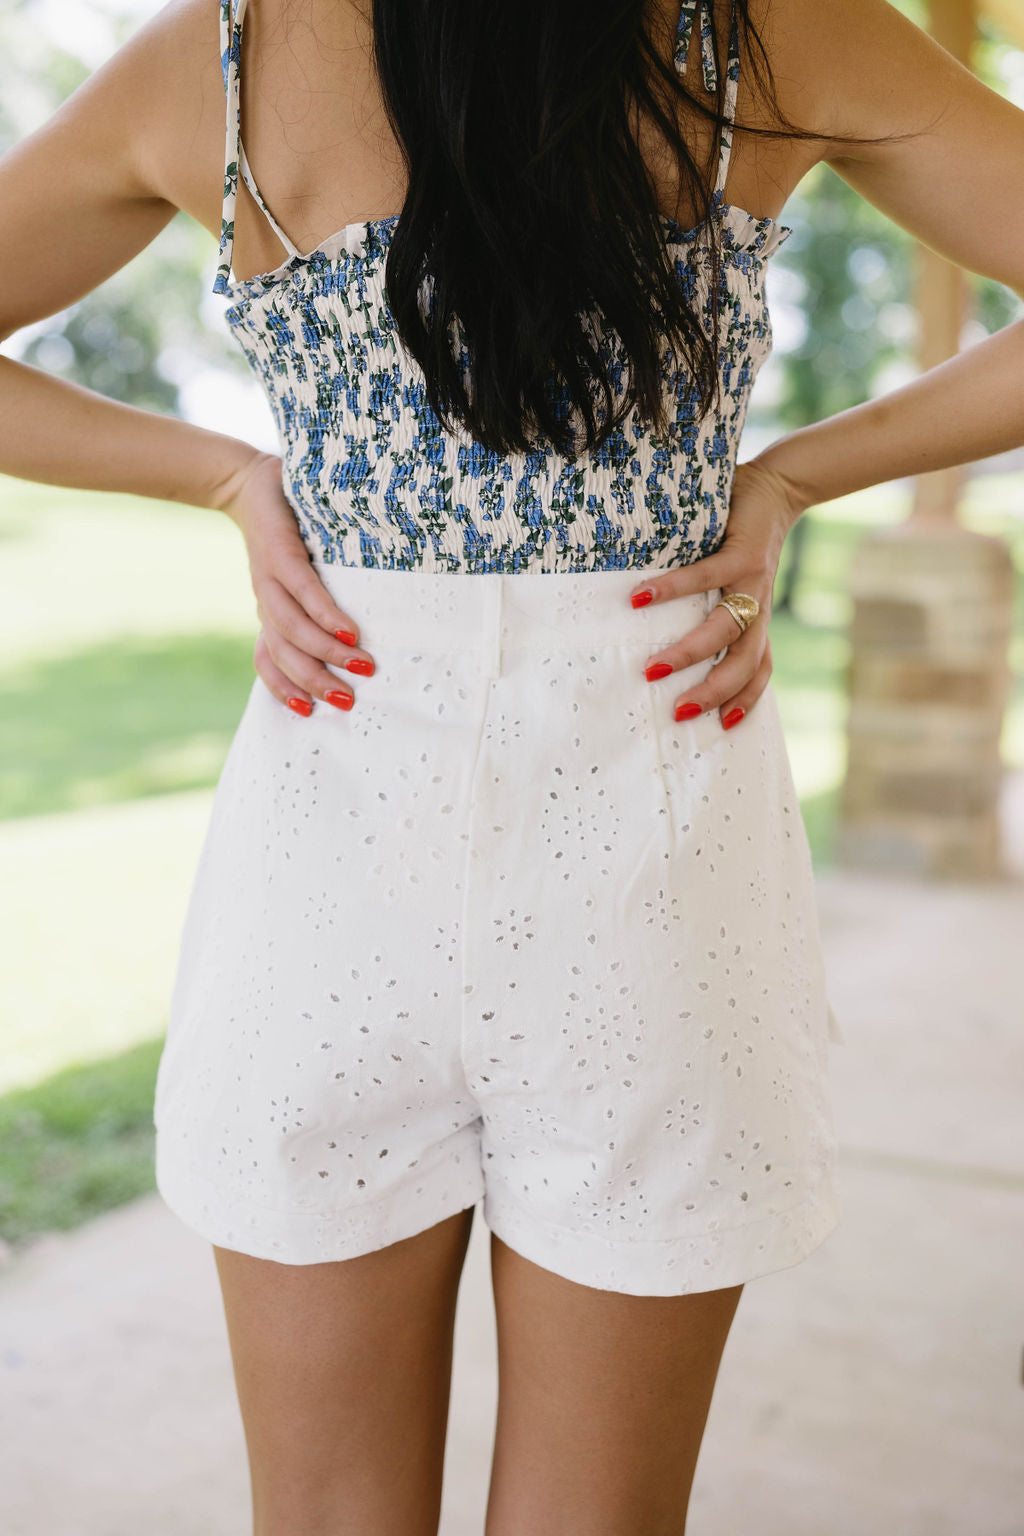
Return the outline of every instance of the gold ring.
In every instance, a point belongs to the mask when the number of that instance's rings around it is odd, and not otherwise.
[[[740,627],[742,634],[760,611],[760,606],[756,598],[747,594],[736,592],[731,592],[723,595],[715,606],[724,606],[734,618]]]

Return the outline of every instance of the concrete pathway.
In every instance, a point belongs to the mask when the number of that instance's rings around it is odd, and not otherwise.
[[[847,1037],[831,1051],[833,1091],[841,1140],[842,1225],[807,1261],[747,1286],[727,1345],[695,1484],[688,1536],[1024,1536],[1024,1000],[1024,778],[1007,783],[1006,812],[1016,869],[1004,883],[952,888],[830,872],[818,884],[832,1000]],[[44,1238],[0,1274],[0,1531],[15,1536],[250,1536],[247,1468],[211,1251],[153,1196],[128,1205],[72,1233]],[[478,1211],[460,1297],[442,1536],[481,1536],[496,1402],[494,1327],[490,1307],[487,1235]]]

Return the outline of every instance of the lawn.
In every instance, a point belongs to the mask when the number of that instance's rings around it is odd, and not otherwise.
[[[0,862],[6,874],[0,897],[6,952],[0,990],[0,1234],[16,1244],[42,1228],[67,1226],[152,1186],[152,1089],[185,904],[217,774],[251,685],[255,606],[238,530],[216,514],[144,500],[36,486],[0,478],[0,708],[7,726],[0,744]],[[797,611],[772,617],[774,678],[816,867],[827,865],[844,756],[846,629],[850,613],[844,578],[853,549],[868,527],[904,516],[907,493],[890,485],[811,512]],[[973,528],[1005,535],[1013,544],[1020,576],[1019,607],[1024,620],[1024,505],[1019,478],[988,476],[971,482],[965,518]],[[1024,765],[1024,621],[1014,642],[1015,692],[1003,742],[1006,761]]]

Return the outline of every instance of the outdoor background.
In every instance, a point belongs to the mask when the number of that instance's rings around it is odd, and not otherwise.
[[[69,491],[0,478],[0,866],[4,958],[0,979],[0,1237],[16,1248],[37,1231],[66,1227],[152,1187],[152,1092],[185,903],[218,772],[251,685],[255,614],[243,544],[235,528],[216,513],[129,497]],[[893,388],[914,375],[910,239],[820,165],[804,182],[781,215],[796,230],[767,273],[776,351],[757,382],[741,459],[781,433]],[[180,214],[145,253],[84,302],[12,337],[3,351],[124,400],[181,416],[276,450],[272,421],[221,318],[226,302],[211,294],[215,252],[211,237]],[[847,566],[857,541],[873,525],[902,519],[909,509],[910,484],[895,483],[809,511],[786,546],[772,627],[775,677],[816,865],[828,866],[837,789],[844,769]],[[0,105],[0,150],[38,125],[156,6],[117,0],[1,0],[0,20],[8,62]],[[1020,455],[987,462],[971,477],[964,522],[1010,541],[1020,575],[1017,611],[1024,617],[1024,464]],[[974,312],[962,338],[965,346],[1016,317],[1023,306],[1005,287],[972,278]],[[1024,105],[1024,54],[985,35],[976,62],[987,83]],[[1024,766],[1024,625],[1018,623],[1003,757]]]
[[[153,1090],[184,912],[218,774],[253,681],[254,605],[241,535],[220,514],[142,499],[62,490],[0,478],[0,1528],[5,1536],[250,1536],[246,1455],[212,1250],[153,1193]],[[844,774],[851,557],[865,534],[908,515],[913,486],[897,482],[809,511],[786,542],[771,625],[775,683],[814,858],[829,991],[848,1042],[829,1056],[839,1144],[840,1227],[803,1262],[746,1286],[719,1374],[690,1507],[696,1536],[1024,1536],[1023,1377],[1024,1180],[1019,1105],[1024,1072],[1019,952],[1024,926],[1024,449],[973,467],[959,516],[966,526],[1005,538],[1017,568],[1011,692],[1002,741],[1006,879],[931,881],[842,866],[834,855],[838,790]],[[914,242],[821,166],[807,177],[781,214],[795,232],[766,268],[776,350],[757,381],[740,458],[785,432],[892,389],[915,376]],[[9,339],[1,351],[109,394],[277,449],[269,412],[230,339],[213,286],[214,240],[180,215],[142,255],[87,300]],[[33,130],[157,5],[157,0],[0,0],[0,151]],[[497,1404],[497,1353],[486,1228],[476,1220],[460,1288],[440,1536],[480,1536]],[[984,29],[973,64],[989,84],[1024,108],[1024,55]],[[965,347],[1021,315],[1024,306],[1008,289],[973,278]],[[988,14],[1013,21],[1023,0],[988,0]],[[898,0],[918,25],[926,20],[916,0]],[[55,206],[51,238],[67,238]]]

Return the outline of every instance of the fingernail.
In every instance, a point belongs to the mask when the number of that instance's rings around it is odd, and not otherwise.
[[[653,592],[647,589],[631,594],[631,604],[634,609],[639,608],[648,604],[653,600]]]
[[[287,706],[300,715],[308,717],[312,711],[312,703],[297,697],[290,697],[287,701]]]
[[[674,713],[676,721],[682,721],[694,718],[703,712],[700,705],[691,701],[678,705]]]
[[[345,710],[350,710],[354,703],[354,696],[341,690],[331,690],[324,695],[325,700],[336,707]]]
[[[336,638],[338,638],[341,642],[350,646],[355,646],[357,642],[354,633],[343,629],[339,629],[334,632]]]
[[[373,675],[374,669],[374,664],[372,660],[356,657],[348,660],[345,664],[346,669],[358,674],[368,676]]]
[[[670,674],[673,670],[672,666],[665,662],[659,662],[649,665],[645,670],[645,676],[647,680],[653,681],[664,677]]]
[[[745,716],[745,710],[740,707],[735,707],[724,716],[722,723],[724,729],[729,729],[736,725]]]

